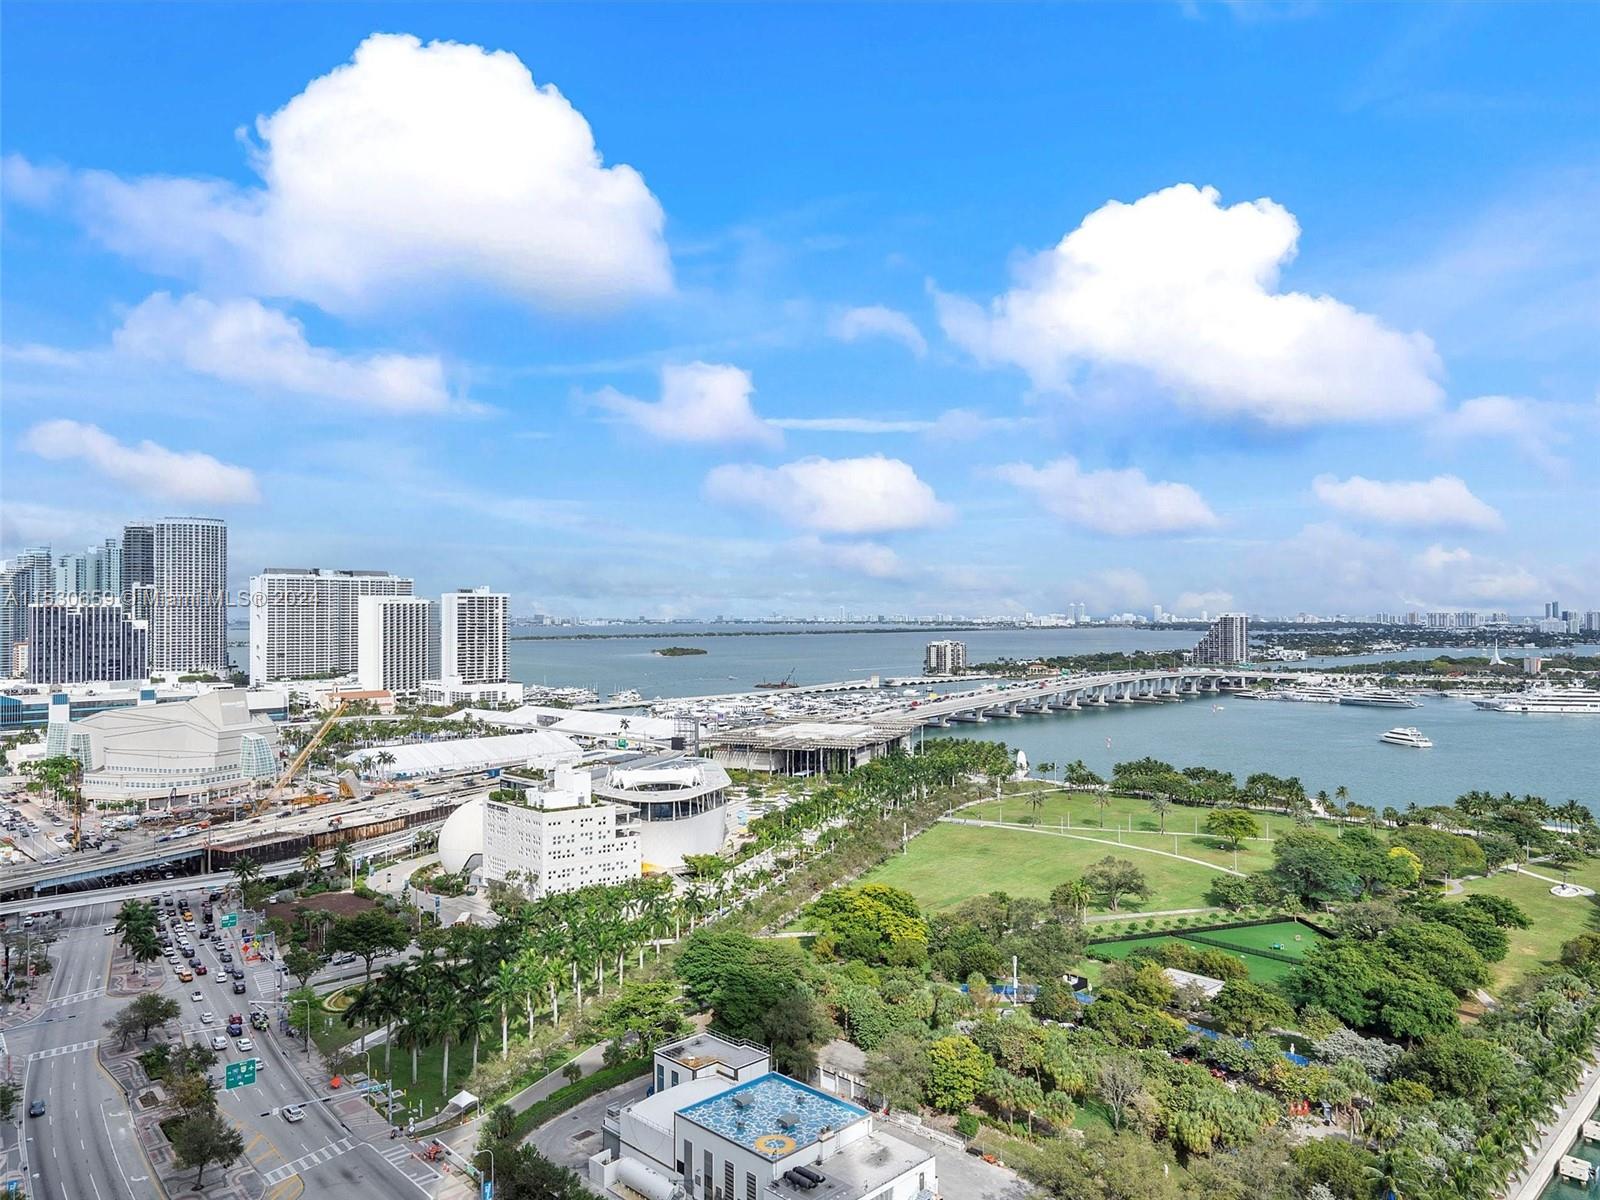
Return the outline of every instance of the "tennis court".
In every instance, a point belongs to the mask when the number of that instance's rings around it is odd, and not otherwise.
[[[1194,949],[1213,949],[1233,953],[1243,961],[1252,980],[1261,983],[1274,983],[1284,978],[1310,947],[1324,940],[1321,934],[1296,922],[1274,922],[1269,924],[1240,926],[1183,933],[1160,934],[1120,941],[1093,943],[1089,949],[1107,958],[1122,959],[1141,948],[1161,945],[1170,942],[1180,942]]]

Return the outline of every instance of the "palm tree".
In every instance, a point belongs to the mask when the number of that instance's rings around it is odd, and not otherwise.
[[[449,968],[441,968],[436,973],[436,986],[430,990],[431,994],[423,1018],[423,1026],[428,1032],[428,1041],[442,1044],[441,1088],[445,1096],[449,1094],[450,1053],[453,1042],[464,1025],[466,1016],[466,998]]]
[[[349,873],[352,863],[348,840],[342,837],[334,846],[332,854],[331,864],[336,873],[342,876]]]
[[[503,1060],[509,1056],[509,1014],[512,1008],[530,994],[527,984],[527,971],[514,962],[502,960],[493,978],[490,995],[499,1012]],[[530,1005],[528,1025],[530,1038],[532,1034],[532,1014]]]
[[[246,856],[237,861],[232,869],[236,882],[241,889],[261,878],[261,867],[252,857]]]
[[[321,855],[318,849],[314,846],[308,846],[301,858],[300,864],[303,872],[314,877],[320,874],[322,866]]]
[[[1173,804],[1170,798],[1164,795],[1157,794],[1151,796],[1148,802],[1149,806],[1158,816],[1160,823],[1160,832],[1165,835],[1165,825],[1167,814]]]

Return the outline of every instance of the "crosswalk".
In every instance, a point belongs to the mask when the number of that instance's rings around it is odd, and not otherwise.
[[[430,1185],[442,1176],[437,1168],[420,1157],[411,1143],[404,1140],[397,1140],[386,1143],[368,1143],[387,1162],[408,1178],[411,1182],[430,1194]]]
[[[90,990],[69,995],[51,998],[48,1003],[49,1008],[60,1007],[99,997],[105,994],[106,988],[102,986]]]
[[[97,1048],[99,1040],[91,1040],[51,1048],[32,1053],[27,1057],[30,1063],[63,1055]]]
[[[354,1138],[346,1137],[303,1155],[263,1174],[264,1183],[270,1187],[282,1182],[294,1175],[301,1173],[350,1151],[357,1144]]]

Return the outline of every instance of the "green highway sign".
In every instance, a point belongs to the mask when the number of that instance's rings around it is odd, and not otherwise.
[[[240,1062],[228,1063],[225,1068],[225,1088],[229,1090],[242,1086],[251,1085],[256,1082],[257,1061],[254,1057]]]
[[[237,926],[238,922],[238,913],[228,913],[223,915],[220,924],[220,928],[231,928]]]

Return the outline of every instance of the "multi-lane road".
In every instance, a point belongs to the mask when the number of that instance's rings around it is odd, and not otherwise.
[[[196,936],[191,940],[208,973],[184,984],[163,960],[151,966],[162,974],[162,993],[177,1001],[182,1012],[169,1034],[185,1042],[210,1045],[215,1036],[227,1039],[212,1073],[220,1085],[229,1062],[257,1059],[256,1083],[218,1092],[218,1111],[240,1128],[262,1200],[290,1200],[301,1195],[388,1198],[418,1190],[425,1196],[439,1195],[449,1187],[444,1175],[409,1153],[407,1142],[388,1142],[370,1115],[351,1126],[350,1098],[296,1068],[306,1055],[299,1042],[279,1040],[276,1017],[281,980],[273,963],[244,964],[246,994],[235,994],[227,967],[241,962],[237,927],[226,931],[222,949]],[[116,938],[103,930],[116,917],[114,902],[73,909],[51,925],[57,936],[48,999],[25,1015],[14,1012],[1,1049],[26,1090],[16,1121],[0,1138],[0,1178],[21,1176],[38,1200],[143,1200],[161,1194],[137,1141],[127,1096],[100,1063],[96,1044],[108,1035],[104,1023],[131,998],[106,996]],[[248,1015],[256,1007],[274,1014],[268,1030],[243,1029],[253,1045],[245,1052],[225,1030],[229,1013]],[[282,1115],[288,1105],[303,1105],[303,1119],[291,1122]],[[25,1116],[35,1100],[45,1104],[42,1116]],[[221,962],[221,949],[232,954],[233,964]],[[221,1179],[213,1166],[207,1179]]]
[[[144,1200],[155,1193],[147,1163],[137,1145],[126,1096],[100,1064],[95,1050],[106,1020],[120,1003],[105,996],[114,939],[103,934],[103,924],[115,918],[111,904],[81,910],[58,931],[47,1000],[2,1034],[14,1077],[22,1079],[24,1094],[19,1110],[20,1146],[10,1137],[4,1152],[5,1174],[20,1173],[28,1182],[28,1194],[47,1200]],[[45,1103],[43,1116],[25,1115],[36,1100]]]

